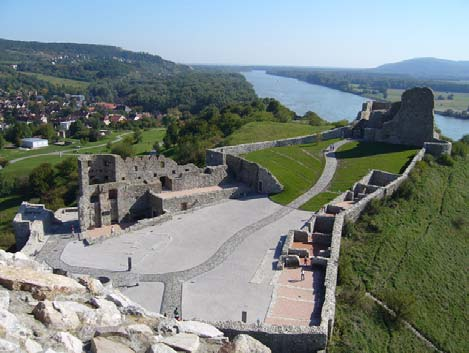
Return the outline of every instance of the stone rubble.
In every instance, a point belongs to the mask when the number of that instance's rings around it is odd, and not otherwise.
[[[209,324],[195,321],[180,321],[150,312],[130,300],[110,285],[103,286],[99,280],[87,275],[73,275],[67,276],[55,274],[48,266],[37,262],[22,253],[10,254],[0,249],[0,283],[4,288],[0,288],[0,352],[23,353],[155,353],[190,352],[198,353],[237,352],[242,353],[271,351],[253,338],[242,338],[230,343],[220,330]],[[265,347],[264,351],[257,347]]]

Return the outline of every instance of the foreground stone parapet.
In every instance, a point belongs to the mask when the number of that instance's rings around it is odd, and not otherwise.
[[[194,352],[198,349],[200,344],[199,337],[193,334],[184,333],[180,333],[173,336],[170,336],[161,342],[167,345],[178,350],[182,350],[186,352]]]
[[[0,284],[5,287],[11,290],[21,290],[31,292],[35,298],[41,300],[54,298],[56,295],[61,294],[84,293],[87,289],[75,281],[69,278],[62,276],[44,272],[38,272],[29,268],[24,268],[5,266],[0,265]]]
[[[212,325],[196,321],[182,321],[178,323],[178,328],[180,332],[185,333],[190,333],[195,334],[201,337],[207,338],[211,338],[222,337],[223,333]]]
[[[118,342],[112,341],[106,338],[102,337],[96,337],[91,340],[91,352],[94,353],[134,353],[136,352],[123,344]]]

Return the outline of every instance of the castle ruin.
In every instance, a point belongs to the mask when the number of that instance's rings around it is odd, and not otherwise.
[[[80,226],[82,231],[114,224],[129,224],[145,218],[157,217],[163,214],[167,208],[186,210],[193,206],[194,200],[187,194],[180,192],[186,190],[193,190],[192,195],[202,192],[210,194],[220,193],[227,188],[234,194],[235,190],[229,188],[230,184],[226,166],[218,166],[201,169],[193,164],[179,165],[174,161],[163,156],[147,156],[124,159],[117,155],[105,154],[101,155],[81,155],[78,160],[80,181],[79,190],[79,212]],[[178,199],[178,205],[170,204],[173,199]]]

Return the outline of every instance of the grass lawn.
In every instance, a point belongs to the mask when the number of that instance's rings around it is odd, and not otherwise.
[[[89,84],[89,82],[82,81],[70,79],[62,78],[54,76],[46,75],[37,73],[25,72],[21,72],[19,73],[23,74],[36,77],[37,79],[45,81],[50,83],[54,85],[61,86],[63,85],[74,89],[85,90],[86,90]]]
[[[57,152],[70,150],[74,150],[77,146],[81,146],[83,148],[91,147],[106,144],[107,142],[115,140],[117,136],[127,133],[124,131],[119,131],[117,132],[113,132],[108,135],[103,137],[101,140],[94,142],[89,142],[82,144],[79,140],[70,138],[65,140],[71,142],[71,144],[66,146],[57,146],[52,144],[46,147],[37,149],[29,150],[20,149],[16,148],[11,149],[9,148],[0,150],[0,156],[10,160],[22,157],[53,152]]]
[[[284,205],[292,201],[305,192],[314,185],[322,173],[324,167],[325,161],[322,151],[329,145],[339,140],[328,140],[317,143],[301,145],[278,147],[248,153],[244,157],[248,160],[258,163],[269,170],[283,185],[284,189],[281,193],[271,196],[272,200]]]
[[[225,139],[224,144],[228,146],[247,143],[268,141],[285,138],[308,135],[327,130],[333,129],[333,125],[317,126],[313,126],[301,123],[290,123],[268,122],[251,122],[238,129]]]
[[[339,267],[343,274],[338,293],[336,324],[338,329],[335,330],[331,352],[384,352],[393,351],[397,352],[420,351],[411,349],[411,340],[405,338],[404,333],[392,328],[386,331],[376,318],[363,312],[363,307],[339,294],[347,291],[347,281],[354,283],[353,287],[359,284],[374,295],[385,300],[387,292],[396,291],[403,297],[414,298],[409,321],[445,352],[460,353],[469,352],[469,342],[467,338],[469,278],[467,270],[469,266],[469,207],[469,163],[460,160],[452,167],[420,163],[420,173],[413,174],[410,198],[393,198],[385,201],[379,206],[376,215],[364,214],[343,239]],[[392,342],[398,339],[402,342],[395,349],[387,350],[388,345],[382,342]],[[377,337],[377,332],[382,332],[382,337]],[[339,348],[346,343],[347,349]]]
[[[139,143],[134,146],[135,153],[138,155],[143,154],[152,150],[153,150],[153,146],[155,142],[161,142],[165,135],[167,129],[161,128],[152,128],[154,129],[143,130],[143,140]]]
[[[345,191],[352,187],[354,183],[363,177],[372,169],[378,169],[393,173],[401,173],[414,156],[418,150],[412,147],[380,143],[370,143],[353,141],[340,147],[336,153],[338,161],[338,167],[327,192],[319,194],[300,207],[308,211],[316,211],[324,205],[320,203],[324,200],[327,202],[333,199],[331,193],[340,193]]]
[[[12,195],[7,197],[0,197],[0,248],[5,250],[11,247],[15,242],[15,238],[12,225],[13,218],[16,213],[19,206],[23,200],[17,195]]]

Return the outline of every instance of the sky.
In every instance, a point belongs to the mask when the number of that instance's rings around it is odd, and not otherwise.
[[[343,67],[373,67],[386,63],[417,57],[435,57],[456,60],[469,60],[469,47],[466,42],[469,35],[469,0],[463,0],[282,0],[115,0],[82,0],[76,1],[60,0],[0,0],[0,38],[49,42],[68,42],[116,45],[125,49],[148,52],[179,63],[200,64],[269,65]]]

